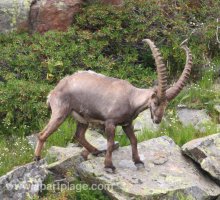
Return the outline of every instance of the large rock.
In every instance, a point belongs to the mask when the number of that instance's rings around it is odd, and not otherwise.
[[[43,33],[49,30],[55,30],[66,31],[68,27],[72,24],[73,20],[73,16],[80,11],[81,5],[83,0],[35,0],[31,7],[30,17],[29,19],[31,32],[38,32]]]
[[[110,174],[104,171],[104,157],[90,157],[90,159],[86,161],[82,160],[79,161],[78,149],[76,149],[75,154],[73,149],[72,158],[66,150],[67,156],[65,162],[67,163],[71,159],[76,172],[79,174],[80,178],[91,184],[97,184],[99,188],[104,188],[110,197],[114,199],[118,199],[122,200],[131,199],[179,199],[183,197],[187,197],[200,200],[207,199],[216,199],[220,194],[220,187],[208,177],[203,175],[201,171],[197,168],[191,160],[182,155],[179,147],[169,138],[164,136],[159,138],[152,139],[141,143],[138,146],[141,158],[145,164],[145,169],[137,170],[131,159],[131,147],[129,146],[120,148],[120,149],[113,152],[113,162],[117,169],[116,174]],[[65,150],[61,152],[64,154]],[[78,148],[80,147],[71,147],[74,148]]]
[[[210,174],[213,178],[217,179],[220,184],[220,133],[201,138],[193,140],[189,142],[182,146],[182,149],[184,153],[190,157],[195,161],[200,164],[201,168],[203,169]]]
[[[210,117],[206,112],[206,110],[201,110],[191,109],[183,107],[177,109],[177,115],[180,121],[184,126],[188,126],[191,125],[195,127],[195,128],[201,132],[205,132],[206,130],[205,126],[206,124],[211,122],[211,118]]]
[[[81,163],[77,168],[81,178],[88,182],[93,183],[102,184],[106,189],[108,194],[113,198],[122,200],[131,198],[136,199],[179,199],[184,196],[194,199],[202,200],[203,199],[213,199],[220,195],[220,187],[207,177],[203,175],[201,171],[195,167],[193,163],[182,155],[179,147],[169,138],[164,136],[140,143],[138,147],[141,157],[145,164],[146,168],[143,170],[138,171],[131,160],[131,146],[121,148],[113,153],[113,162],[117,169],[117,174],[109,174],[103,171],[103,162],[104,158],[96,158]]]
[[[37,163],[30,163],[23,166],[17,168],[8,173],[0,178],[0,199],[5,200],[23,200],[27,198],[27,197],[31,197],[37,194],[41,190],[42,186],[42,184],[47,175],[46,165],[43,159],[42,161],[41,161]]]
[[[1,0],[0,3],[0,33],[5,33],[12,30],[17,29],[27,29],[28,25],[28,16],[30,8],[30,5],[32,0]]]

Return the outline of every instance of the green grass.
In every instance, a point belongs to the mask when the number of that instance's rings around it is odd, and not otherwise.
[[[34,154],[34,150],[31,147],[26,138],[27,137],[23,137],[9,136],[11,137],[0,136],[0,176],[11,170],[13,167],[25,164],[26,163],[33,161]],[[44,148],[43,149],[42,156],[45,156],[48,149],[52,146],[61,146],[63,147],[67,145],[67,144],[71,139],[73,135],[75,128],[75,124],[72,119],[67,119],[60,127],[58,130],[49,137]]]
[[[27,163],[31,161],[33,156],[33,151],[25,138],[13,137],[12,137],[6,139],[5,137],[1,136],[0,141],[0,176],[5,174],[6,172],[10,171],[13,167],[21,165]]]
[[[141,133],[137,134],[136,133],[138,142],[146,141],[147,140],[165,135],[173,139],[175,143],[181,146],[187,142],[197,138],[203,137],[208,135],[217,133],[217,128],[216,124],[212,123],[206,124],[205,126],[206,130],[205,132],[201,132],[197,130],[192,126],[184,126],[179,122],[178,121],[174,122],[170,121],[169,123],[165,122],[162,122],[162,123],[159,130],[154,132],[146,129]],[[129,140],[125,134],[116,135],[116,140],[120,142],[120,146],[125,146],[130,145],[130,141]]]
[[[40,192],[39,196],[35,196],[35,198],[29,198],[32,200],[50,200],[54,199],[59,200],[69,200],[67,199],[76,200],[97,200],[95,199],[102,200],[109,200],[109,199],[101,190],[95,189],[91,187],[86,183],[77,179],[73,181],[69,182],[69,189],[65,188],[65,185],[62,185],[62,187],[58,185],[54,185],[54,189],[50,189],[50,185],[54,184],[54,177],[50,174],[45,181],[46,182],[43,183],[49,187],[41,192]]]
[[[209,115],[212,117],[214,122],[219,123],[218,118],[217,112],[215,111],[214,106],[215,105],[220,103],[220,92],[213,89],[213,85],[215,82],[215,80],[219,64],[218,62],[211,64],[208,69],[203,72],[202,77],[201,79],[187,87],[173,100],[170,103],[169,108],[171,109],[175,108],[178,104],[183,104],[187,106],[188,108],[205,109],[207,110]]]

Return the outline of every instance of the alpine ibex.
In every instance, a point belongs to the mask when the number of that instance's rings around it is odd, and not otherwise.
[[[165,109],[169,101],[176,97],[185,85],[186,81],[189,77],[192,65],[192,56],[189,48],[185,45],[182,46],[186,53],[186,62],[185,67],[178,81],[171,87],[167,90],[167,71],[158,48],[154,44],[151,40],[145,38],[144,42],[147,42],[150,47],[156,63],[158,78],[158,86],[150,89],[140,89],[135,87],[128,82],[124,80],[109,77],[89,71],[84,71],[75,73],[62,79],[54,89],[49,94],[47,102],[52,111],[51,119],[43,131],[39,133],[37,146],[35,152],[35,160],[39,160],[43,145],[46,140],[61,124],[69,114],[72,114],[77,122],[77,126],[75,136],[78,142],[88,150],[92,154],[97,155],[101,152],[89,143],[85,138],[85,134],[89,123],[97,122],[104,125],[107,138],[107,149],[105,159],[105,169],[111,172],[115,170],[112,161],[112,153],[114,146],[115,127],[121,125],[124,131],[130,140],[132,148],[132,159],[137,167],[144,167],[143,163],[140,159],[137,148],[137,140],[134,133],[132,122],[138,115],[141,112],[148,108],[151,110],[151,117],[154,123],[160,123],[164,114]]]

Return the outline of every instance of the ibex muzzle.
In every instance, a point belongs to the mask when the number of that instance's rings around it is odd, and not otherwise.
[[[40,156],[43,145],[47,138],[58,128],[68,115],[72,114],[77,122],[77,126],[75,136],[76,140],[90,152],[95,155],[99,155],[100,151],[90,144],[85,138],[85,134],[89,123],[100,123],[104,125],[107,138],[107,150],[105,160],[105,169],[113,171],[115,168],[112,163],[112,153],[114,146],[115,127],[121,125],[124,131],[130,140],[132,148],[132,156],[134,163],[138,166],[144,166],[143,162],[140,159],[137,148],[137,140],[134,133],[132,122],[138,115],[138,114],[146,109],[150,108],[152,119],[154,123],[160,123],[164,114],[166,108],[169,101],[176,97],[185,85],[186,81],[189,77],[192,65],[192,56],[189,49],[185,45],[182,47],[186,52],[187,57],[184,70],[178,81],[171,87],[167,90],[167,71],[159,51],[151,40],[145,38],[144,42],[147,42],[151,49],[156,63],[158,78],[158,86],[150,89],[140,89],[135,87],[128,82],[127,81],[109,77],[89,71],[79,72],[67,77],[63,78],[54,89],[50,93],[48,97],[48,104],[52,110],[51,119],[47,125],[39,135],[38,143],[35,152],[36,160],[40,159]]]

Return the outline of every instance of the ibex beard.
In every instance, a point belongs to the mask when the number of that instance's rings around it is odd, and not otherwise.
[[[114,172],[115,168],[112,162],[112,153],[114,149],[114,144],[115,130],[116,126],[122,126],[123,129],[130,141],[132,149],[132,158],[137,168],[144,167],[144,163],[140,159],[137,148],[137,141],[132,124],[132,121],[137,117],[139,113],[149,108],[151,112],[152,121],[157,124],[161,122],[165,110],[169,101],[176,97],[185,85],[191,71],[192,65],[192,56],[189,48],[185,45],[182,46],[186,53],[186,63],[183,71],[178,81],[171,87],[167,89],[167,70],[165,66],[161,55],[158,49],[151,40],[145,38],[144,42],[147,42],[151,49],[156,64],[158,77],[158,86],[150,89],[143,89],[137,88],[124,80],[109,77],[90,71],[84,71],[75,73],[62,79],[54,89],[50,92],[47,102],[51,109],[52,113],[49,122],[43,130],[39,133],[37,145],[35,151],[35,160],[39,160],[40,158],[42,148],[47,138],[61,125],[68,115],[72,115],[77,122],[77,125],[75,135],[76,140],[90,153],[94,155],[98,155],[102,152],[88,142],[85,137],[85,133],[88,127],[89,123],[97,122],[104,125],[107,138],[107,147],[104,164],[107,172]]]

